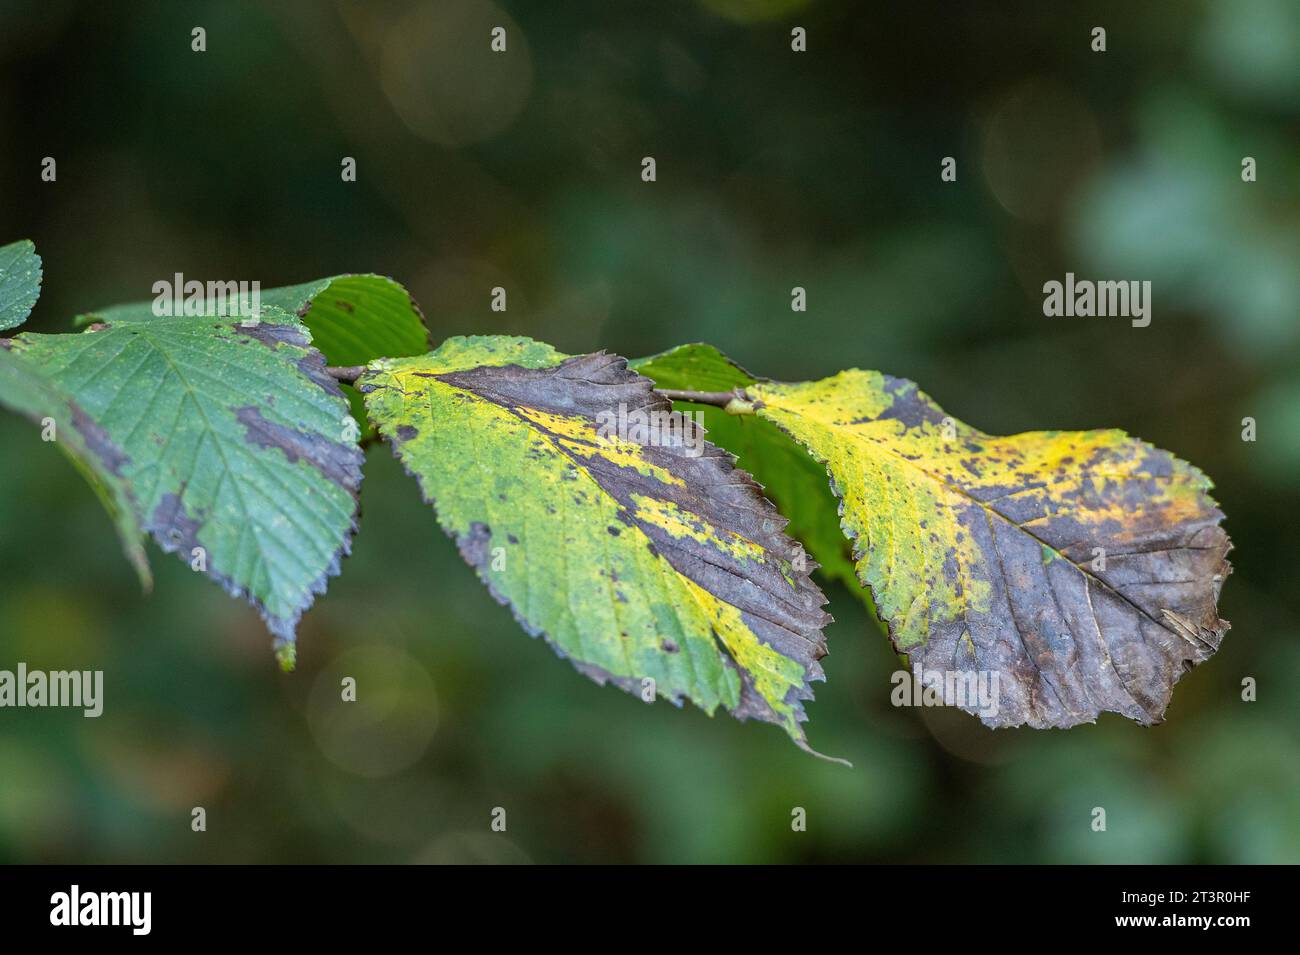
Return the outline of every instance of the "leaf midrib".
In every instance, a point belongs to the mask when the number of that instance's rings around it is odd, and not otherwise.
[[[870,449],[877,449],[889,456],[904,463],[935,483],[980,507],[986,514],[996,516],[1015,530],[1026,535],[1068,563],[1087,578],[1094,581],[1157,625],[1176,636],[1182,636],[1102,578],[1096,576],[1053,545],[983,502],[959,486],[951,483],[881,442],[867,438],[855,432],[851,426],[834,425],[816,417],[807,416],[788,408],[768,402],[768,406],[803,419],[828,430],[838,427],[847,432],[855,442]],[[773,418],[768,419],[779,425],[779,421]],[[1153,475],[1151,480],[1162,480]],[[761,407],[758,414],[763,415]]]

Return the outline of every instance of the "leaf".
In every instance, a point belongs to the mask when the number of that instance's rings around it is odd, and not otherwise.
[[[153,583],[142,545],[142,533],[137,522],[130,489],[120,472],[122,454],[80,407],[59,392],[11,351],[11,341],[0,339],[0,404],[38,424],[87,480],[111,516],[127,556],[147,591]],[[42,277],[41,261],[32,242],[24,240],[0,248],[0,330],[15,327],[25,321],[39,297]]]
[[[524,337],[452,338],[427,356],[378,361],[359,381],[372,419],[435,507],[440,522],[499,602],[508,604],[527,631],[544,638],[593,680],[639,693],[649,677],[658,695],[679,704],[688,698],[711,715],[721,705],[738,717],[776,722],[804,749],[802,700],[812,699],[809,681],[822,679],[824,599],[818,588],[791,564],[797,545],[780,531],[786,522],[726,453],[704,443],[693,427],[678,432],[677,444],[648,443],[644,435],[610,433],[611,415],[670,411],[649,380],[628,370],[624,359],[603,354],[570,357]]]
[[[31,240],[23,240],[0,247],[0,330],[10,329],[24,323],[39,297],[42,278],[42,263]]]
[[[424,354],[430,347],[428,331],[419,308],[404,287],[390,278],[372,274],[347,274],[260,292],[260,307],[270,315],[299,318],[311,334],[312,346],[322,353],[328,366],[358,366],[380,357],[396,357]],[[152,301],[110,307],[79,316],[74,323],[80,328],[98,322],[151,321],[156,317]],[[352,387],[342,386],[360,428],[365,429],[367,420],[362,400]],[[232,316],[237,314],[230,299],[217,313]]]
[[[858,575],[871,589],[897,650],[928,672],[999,674],[1000,698],[996,713],[980,714],[989,726],[1069,727],[1111,710],[1148,725],[1163,718],[1174,684],[1189,668],[1213,655],[1229,625],[1217,617],[1217,595],[1228,572],[1229,540],[1218,524],[1223,517],[1208,494],[1212,483],[1197,469],[1120,431],[1038,432],[996,438],[951,419],[910,381],[855,369],[814,383],[757,383],[746,390],[761,416],[776,423],[826,465],[843,506],[843,530],[854,541]]]
[[[114,453],[112,470],[125,484],[138,521],[161,545],[258,607],[272,632],[282,664],[292,666],[295,624],[348,552],[355,524],[362,455],[355,441],[356,428],[343,397],[303,325],[277,305],[263,305],[261,322],[247,325],[229,317],[154,317],[145,306],[125,306],[98,314],[112,320],[75,335],[23,334],[12,341],[12,354],[81,412]]]
[[[281,321],[299,319],[310,330],[312,346],[324,356],[327,365],[349,366],[363,364],[375,358],[423,354],[429,349],[428,332],[419,309],[403,286],[391,279],[380,275],[346,274],[259,292],[260,307],[269,319]],[[95,323],[154,322],[158,317],[153,300],[103,308],[77,316],[74,324],[81,328]],[[232,294],[224,299],[202,299],[195,308],[225,317],[243,317],[237,308],[241,304]]]
[[[130,489],[121,472],[123,455],[102,430],[78,405],[56,391],[37,373],[5,347],[0,347],[0,404],[44,427],[46,422],[53,422],[54,443],[74,464],[98,495],[112,518],[125,552],[146,591],[152,586],[152,579],[142,545],[142,533],[135,516],[136,510]]]
[[[737,455],[737,464],[752,475],[789,521],[786,533],[803,543],[826,577],[843,582],[870,604],[867,592],[858,586],[847,540],[840,529],[838,503],[830,489],[825,468],[795,444],[774,424],[752,415],[732,415],[718,407],[677,400],[673,405],[701,416],[711,442]],[[629,362],[629,367],[654,380],[657,388],[713,392],[741,390],[760,381],[709,344],[696,343],[681,346],[657,355]]]
[[[390,278],[377,275],[341,275],[311,283],[267,291],[263,296],[263,303],[278,306],[299,315],[311,333],[312,343],[325,356],[328,366],[360,366],[376,358],[421,355],[431,348],[427,329],[420,310],[405,288]]]

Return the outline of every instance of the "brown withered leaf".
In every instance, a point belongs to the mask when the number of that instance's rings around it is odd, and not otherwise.
[[[760,416],[776,423],[826,465],[841,505],[841,526],[854,543],[857,575],[870,588],[896,648],[921,670],[923,685],[943,679],[945,701],[976,713],[991,726],[1069,727],[1113,710],[1146,725],[1162,720],[1176,680],[1215,652],[1229,624],[1216,613],[1220,587],[1231,569],[1225,557],[1230,548],[1206,475],[1176,457],[1115,430],[1030,433],[993,437],[949,417],[912,382],[877,373],[851,370],[821,381],[795,384],[760,382],[747,388]],[[970,698],[980,677],[997,684],[992,707]]]

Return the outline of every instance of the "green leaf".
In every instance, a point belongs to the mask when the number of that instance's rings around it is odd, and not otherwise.
[[[370,274],[350,274],[319,279],[311,282],[268,290],[259,294],[259,307],[270,320],[300,319],[310,332],[313,346],[324,355],[327,366],[358,366],[377,358],[425,354],[431,345],[420,309],[403,286],[388,277]],[[81,328],[94,323],[117,323],[155,320],[157,300],[109,307],[78,316],[74,324]],[[241,317],[233,292],[228,298],[200,299],[196,296],[195,310],[227,317]],[[363,402],[352,386],[342,386],[359,426],[364,432],[368,427]]]
[[[42,278],[42,263],[31,240],[23,240],[0,247],[0,330],[10,329],[24,323],[39,297]]]
[[[758,383],[760,379],[744,369],[713,346],[705,343],[693,343],[679,346],[649,357],[629,361],[629,367],[654,379],[657,388],[691,390],[709,392],[729,391]]]
[[[1223,516],[1207,493],[1212,484],[1199,470],[1120,431],[1038,432],[996,438],[953,420],[909,381],[854,369],[815,383],[758,383],[746,388],[759,416],[775,423],[825,463],[843,505],[843,529],[854,542],[858,576],[871,589],[897,649],[925,674],[998,675],[998,697],[994,706],[954,698],[955,682],[943,694],[992,726],[1068,727],[1113,710],[1144,724],[1161,720],[1177,679],[1216,651],[1228,624],[1217,616],[1218,592],[1228,572],[1229,539],[1218,525]]]
[[[260,316],[274,321],[301,320],[311,333],[312,346],[322,353],[328,366],[358,366],[377,358],[424,354],[431,346],[421,312],[404,287],[390,278],[377,275],[347,274],[259,292]],[[95,323],[152,322],[158,317],[155,300],[108,307],[78,316],[74,324],[80,328]],[[225,317],[242,317],[249,310],[239,311],[240,302],[233,293],[223,298],[195,298],[195,311]]]
[[[260,322],[246,324],[229,317],[154,317],[146,306],[125,306],[97,313],[98,323],[79,335],[24,334],[13,340],[12,354],[83,413],[116,452],[113,471],[129,488],[136,519],[167,552],[172,552],[258,607],[276,639],[282,664],[292,665],[295,623],[338,568],[354,534],[362,455],[355,441],[357,430],[344,398],[303,325],[276,303],[263,303]]]
[[[701,416],[710,441],[737,456],[737,464],[752,475],[789,521],[786,533],[802,542],[826,578],[843,582],[870,604],[868,593],[858,586],[847,540],[840,529],[837,499],[832,494],[825,467],[792,442],[775,424],[752,415],[732,415],[718,407],[676,400],[674,406]],[[710,345],[698,343],[680,346],[658,355],[629,362],[629,367],[654,380],[657,388],[712,392],[731,391],[757,384],[759,380]]]
[[[98,495],[112,518],[126,554],[146,590],[151,587],[152,580],[142,544],[142,532],[136,517],[137,509],[129,485],[122,472],[124,454],[79,405],[62,394],[36,370],[10,351],[6,344],[0,348],[0,405],[27,417],[44,429],[52,424],[52,430],[47,432],[55,444],[74,464]]]
[[[498,600],[509,605],[526,630],[545,639],[590,678],[641,694],[651,678],[657,695],[678,704],[688,698],[711,715],[720,705],[738,716],[775,722],[805,749],[803,701],[812,697],[809,681],[824,679],[818,660],[824,655],[824,596],[795,563],[799,546],[780,531],[786,522],[746,475],[679,416],[676,442],[616,428],[620,408],[630,425],[637,411],[666,415],[671,408],[647,379],[628,370],[623,359],[603,354],[570,357],[523,337],[452,338],[427,356],[378,361],[359,381],[372,419],[436,508],[439,521]]]
[[[422,355],[432,347],[422,314],[406,289],[392,279],[376,275],[343,275],[299,286],[273,290],[263,296],[264,302],[281,306],[299,314],[311,333],[313,345],[325,355],[328,366],[360,366],[378,358]]]

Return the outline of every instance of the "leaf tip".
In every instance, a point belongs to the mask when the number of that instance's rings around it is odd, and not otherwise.
[[[807,743],[806,739],[796,739],[795,741],[799,748],[818,759],[852,769],[853,765],[850,761],[844,758],[831,756],[826,755],[815,750]]]
[[[146,597],[152,593],[154,582],[149,563],[143,547],[136,547],[129,550],[127,556],[129,561],[135,570],[143,593]]]
[[[275,658],[284,674],[293,672],[296,666],[296,643],[289,641],[277,640],[273,647]]]

